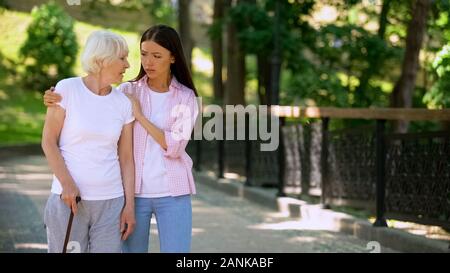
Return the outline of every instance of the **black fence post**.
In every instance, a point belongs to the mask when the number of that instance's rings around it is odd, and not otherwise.
[[[224,111],[222,120],[223,124],[223,129],[224,127],[222,138],[221,140],[217,140],[218,142],[218,172],[217,177],[220,178],[224,178],[224,161],[225,153],[224,149],[226,133],[226,123],[225,121],[226,115]]]
[[[309,180],[310,174],[309,170],[307,167],[307,163],[309,166],[310,158],[309,153],[307,153],[307,138],[309,137],[307,134],[307,130],[305,130],[305,125],[299,124],[297,128],[298,130],[299,156],[300,164],[300,178],[301,184],[300,182],[301,193],[299,194],[299,198],[305,197],[309,195],[310,183],[310,178]]]
[[[329,192],[330,188],[329,188],[331,181],[329,181],[328,166],[328,146],[329,142],[328,135],[329,122],[329,118],[322,118],[322,134],[321,157],[321,186],[322,190],[321,197],[321,203],[324,209],[330,209],[330,205],[327,201],[327,193]]]
[[[387,227],[385,216],[385,171],[386,153],[386,149],[384,136],[386,120],[377,120],[376,123],[375,137],[376,145],[376,164],[375,162],[376,170],[376,220],[372,226],[379,227]]]
[[[285,169],[285,162],[284,143],[282,133],[282,128],[285,124],[285,117],[279,117],[279,139],[278,154],[277,152],[278,158],[278,190],[277,195],[278,197],[282,197],[286,196],[286,194],[284,190],[285,184],[285,177],[284,173]],[[271,128],[272,131],[275,128]]]
[[[252,166],[251,162],[252,148],[252,143],[250,139],[250,131],[249,133],[250,127],[250,117],[249,113],[246,113],[245,120],[245,131],[246,129],[245,138],[245,147],[246,151],[245,156],[246,160],[245,161],[245,171],[246,177],[245,186],[252,186],[251,176],[252,174],[251,170]]]
[[[202,147],[202,143],[203,139],[199,139],[201,140],[194,140],[195,145],[196,159],[194,163],[194,169],[197,171],[201,171],[201,163]]]

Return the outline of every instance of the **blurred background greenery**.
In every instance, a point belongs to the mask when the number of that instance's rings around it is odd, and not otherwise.
[[[42,92],[62,78],[83,74],[78,60],[87,36],[94,30],[106,28],[123,35],[129,44],[131,68],[126,72],[125,81],[135,77],[139,68],[139,35],[151,25],[158,23],[169,24],[179,30],[193,73],[195,82],[204,103],[235,104],[270,104],[275,102],[284,105],[352,107],[414,107],[436,109],[448,108],[450,100],[450,0],[279,0],[171,0],[79,0],[80,5],[68,5],[77,1],[0,0],[0,146],[22,143],[39,143],[45,111],[42,101]],[[410,131],[449,126],[423,122],[411,124]],[[273,90],[279,90],[279,99],[273,100]],[[280,79],[274,78],[278,70]],[[337,121],[330,126],[340,126]]]

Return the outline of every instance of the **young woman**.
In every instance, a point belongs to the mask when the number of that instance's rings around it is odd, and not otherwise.
[[[80,252],[121,252],[121,238],[126,239],[132,232],[135,224],[134,203],[134,171],[132,141],[132,129],[133,124],[132,105],[125,95],[110,85],[121,81],[125,71],[129,66],[127,59],[128,49],[126,42],[121,36],[105,31],[96,31],[89,36],[82,57],[82,66],[87,73],[86,77],[78,77],[61,80],[55,87],[56,93],[62,95],[62,100],[54,107],[48,108],[42,138],[42,147],[54,175],[50,196],[47,202],[44,214],[44,222],[46,226],[49,252],[62,252],[70,210],[77,216],[73,219],[70,241],[77,242]],[[76,196],[81,196],[81,202],[77,205]]]
[[[150,28],[143,33],[140,43],[141,57],[141,65],[139,74],[134,80],[122,84],[118,87],[130,98],[133,106],[133,113],[136,119],[133,138],[135,169],[135,195],[136,229],[124,243],[123,252],[147,252],[149,245],[149,233],[152,214],[156,217],[160,242],[160,252],[190,252],[192,229],[192,218],[191,195],[196,193],[192,171],[192,161],[185,151],[198,114],[197,94],[189,71],[186,63],[180,39],[177,33],[173,28],[163,25],[157,25]],[[51,106],[61,98],[47,90],[44,98],[46,106]]]

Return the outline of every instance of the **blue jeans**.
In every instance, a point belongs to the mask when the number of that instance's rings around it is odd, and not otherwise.
[[[152,198],[135,198],[135,204],[136,226],[134,232],[123,242],[122,249],[123,253],[148,253],[150,224],[152,213],[154,213],[156,218],[160,244],[160,251],[164,253],[172,252],[177,253],[186,253],[190,252],[192,233],[192,216],[191,195],[183,195],[183,196]]]

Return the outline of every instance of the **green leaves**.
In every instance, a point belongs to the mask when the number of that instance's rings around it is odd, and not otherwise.
[[[65,13],[59,6],[52,2],[50,2],[32,10],[32,21],[27,30],[28,38],[22,46],[20,50],[20,54],[23,58],[26,66],[25,83],[29,86],[39,89],[43,89],[54,84],[59,80],[73,75],[73,69],[76,59],[78,48],[75,33],[73,28],[74,24],[72,18]]]
[[[245,3],[240,3],[240,4],[230,9],[228,20],[232,20],[238,31],[238,38],[244,50],[248,53],[256,53],[265,51],[272,46],[272,30],[273,20],[268,15],[264,8],[255,4]]]
[[[121,1],[118,5],[121,9],[128,10],[134,10],[132,11],[141,10],[146,10],[153,20],[152,23],[155,24],[166,24],[175,27],[176,20],[177,18],[176,14],[177,12],[174,5],[174,1],[160,0],[128,0],[126,1]],[[97,0],[90,0],[93,1],[99,1]]]
[[[343,85],[336,72],[325,67],[316,67],[304,59],[302,69],[297,72],[289,73],[287,84],[283,87],[288,95],[283,98],[283,104],[308,105],[330,106],[343,107],[348,105],[347,91]]]
[[[423,98],[423,102],[426,103],[429,108],[435,109],[446,108],[450,107],[450,43],[443,47],[434,60],[432,66],[435,71],[437,75],[437,80],[429,92],[426,93]]]
[[[411,0],[362,1],[358,0],[331,1],[289,0],[269,0],[247,1],[241,0],[229,9],[228,17],[211,27],[210,35],[215,38],[223,33],[226,20],[230,20],[235,24],[240,42],[246,54],[255,54],[260,59],[266,55],[268,60],[262,65],[269,66],[274,46],[274,37],[279,37],[282,60],[282,83],[280,97],[284,103],[301,103],[307,101],[317,105],[330,105],[346,107],[355,107],[388,106],[390,95],[401,71],[401,62],[405,45],[407,25],[411,18]],[[422,100],[430,107],[448,107],[450,98],[449,69],[448,49],[437,56],[433,69],[436,77],[427,75],[428,70],[421,71],[414,96],[418,99],[418,105],[424,107],[421,103],[424,90],[430,89]],[[434,0],[433,5],[434,16],[428,21],[427,38],[423,49],[424,57],[420,59],[420,66],[426,69],[431,68],[430,58],[446,43],[450,40],[450,0]],[[337,13],[337,17],[331,22],[317,20],[314,16],[325,6],[332,7]],[[279,8],[279,27],[275,27],[275,12],[276,2]]]
[[[450,44],[445,45],[442,49],[437,55],[433,63],[433,67],[436,71],[438,76],[442,78],[443,76],[444,78],[446,74],[450,74]]]

